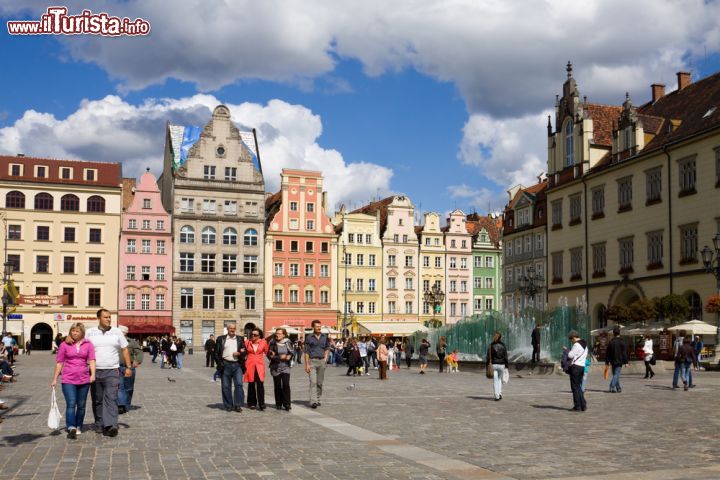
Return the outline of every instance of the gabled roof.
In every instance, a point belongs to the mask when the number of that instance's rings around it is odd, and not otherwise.
[[[267,196],[265,200],[265,220],[266,228],[268,228],[272,219],[279,210],[281,206],[282,200],[282,191],[279,191],[274,194]]]
[[[589,103],[587,107],[588,114],[593,121],[593,140],[595,144],[610,147],[612,146],[613,132],[613,124],[617,119],[622,111],[622,106],[615,106],[599,104]]]
[[[353,211],[350,213],[363,213],[373,215],[375,215],[378,211],[380,215],[380,235],[382,236],[386,230],[388,213],[388,207],[396,197],[393,195],[378,201],[372,202],[369,204]]]
[[[487,231],[490,241],[495,247],[499,247],[501,235],[501,230],[502,220],[500,219],[489,216],[481,216],[474,212],[473,214],[467,215],[466,230],[475,238],[484,229]]]

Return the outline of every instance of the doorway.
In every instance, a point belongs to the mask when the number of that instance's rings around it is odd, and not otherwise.
[[[53,341],[53,330],[47,323],[38,323],[33,326],[31,330],[31,346],[32,350],[51,350]]]

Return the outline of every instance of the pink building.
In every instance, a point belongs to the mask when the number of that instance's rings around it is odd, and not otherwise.
[[[455,323],[472,314],[472,280],[473,276],[472,263],[472,235],[467,230],[465,213],[457,209],[450,213],[447,226],[443,230],[445,234],[446,262],[446,300],[446,323],[451,324]]]
[[[131,335],[144,336],[173,332],[172,311],[172,239],[170,215],[163,209],[160,193],[155,177],[148,170],[142,176],[138,185],[129,192],[122,216],[122,224],[120,236],[118,319],[119,324],[127,326]]]

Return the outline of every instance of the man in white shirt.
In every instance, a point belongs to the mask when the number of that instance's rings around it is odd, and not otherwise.
[[[113,437],[118,436],[118,405],[117,401],[119,382],[120,352],[123,356],[124,365],[132,365],[128,349],[128,342],[120,329],[111,326],[111,313],[104,308],[97,311],[98,326],[87,329],[85,338],[92,343],[95,349],[96,363],[96,379],[91,388],[91,394],[96,427],[98,431],[102,430],[103,435]],[[127,368],[124,373],[125,378],[132,377],[132,371]]]
[[[571,364],[569,372],[571,389],[573,394],[573,402],[574,404],[573,411],[586,411],[587,406],[581,386],[584,372],[585,365],[588,353],[587,345],[585,341],[580,339],[579,334],[575,331],[571,331],[567,336],[572,343],[572,347],[568,353],[567,356]],[[567,346],[562,348],[567,351]]]

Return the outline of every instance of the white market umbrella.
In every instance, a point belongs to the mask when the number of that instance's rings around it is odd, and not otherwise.
[[[694,335],[715,335],[717,332],[717,327],[715,326],[699,320],[692,320],[679,325],[674,326],[669,328],[670,331],[675,331],[684,330]]]

